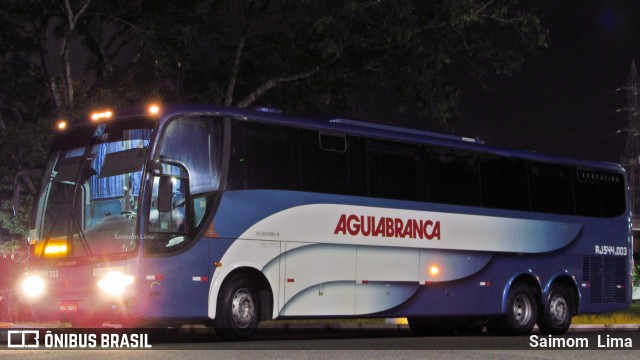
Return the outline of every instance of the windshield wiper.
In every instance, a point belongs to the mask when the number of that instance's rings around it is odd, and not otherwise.
[[[76,226],[78,233],[78,238],[86,255],[90,257],[93,256],[92,252],[88,243],[81,225],[77,217],[76,216],[72,216],[73,222],[72,224]],[[69,237],[67,237],[67,241],[69,241]]]
[[[57,221],[53,221],[45,237],[45,238],[42,249],[39,255],[40,257],[44,257],[45,252],[46,254],[46,249],[53,233],[58,223]],[[62,212],[58,213],[58,216],[61,216]]]

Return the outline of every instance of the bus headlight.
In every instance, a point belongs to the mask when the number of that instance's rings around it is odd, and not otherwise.
[[[106,293],[106,294],[114,296],[119,296],[123,294],[126,288],[134,282],[134,276],[115,272],[109,273],[103,278],[97,282],[98,287]]]
[[[45,281],[40,276],[36,275],[28,275],[22,282],[22,291],[27,297],[32,298],[39,296],[44,293],[45,285]]]

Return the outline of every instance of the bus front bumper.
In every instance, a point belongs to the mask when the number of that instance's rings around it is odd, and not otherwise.
[[[134,321],[135,317],[135,306],[136,302],[135,298],[121,299],[106,299],[99,296],[88,298],[51,298],[51,297],[34,302],[29,305],[34,321],[52,321],[69,322],[75,327],[102,327],[105,323],[114,324],[118,324],[126,327]]]

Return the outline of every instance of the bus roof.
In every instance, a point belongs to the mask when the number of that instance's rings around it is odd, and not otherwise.
[[[619,171],[625,171],[620,164],[582,160],[559,156],[547,155],[525,150],[516,150],[488,145],[476,138],[466,137],[389,125],[338,117],[324,117],[318,118],[287,115],[278,110],[262,108],[258,109],[246,109],[208,105],[163,105],[162,109],[158,114],[161,128],[169,120],[177,116],[188,114],[197,114],[229,117],[244,121],[252,121],[267,124],[300,128],[319,131],[329,134],[359,136],[395,141],[434,145],[493,154],[501,156],[526,159],[561,164],[569,164],[581,167],[596,168]],[[140,107],[114,113],[114,120],[136,117],[148,117],[149,115],[144,108]]]

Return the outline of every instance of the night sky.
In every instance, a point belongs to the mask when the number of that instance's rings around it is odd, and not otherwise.
[[[627,95],[626,88],[632,60],[640,67],[640,0],[585,0],[546,0],[533,2],[542,18],[543,24],[549,31],[548,46],[536,57],[528,57],[519,72],[510,77],[485,78],[486,89],[475,81],[464,87],[459,115],[454,121],[455,130],[463,135],[479,137],[489,144],[584,159],[620,162],[628,133],[617,133],[618,130],[628,128],[628,113],[615,111],[627,107]]]

